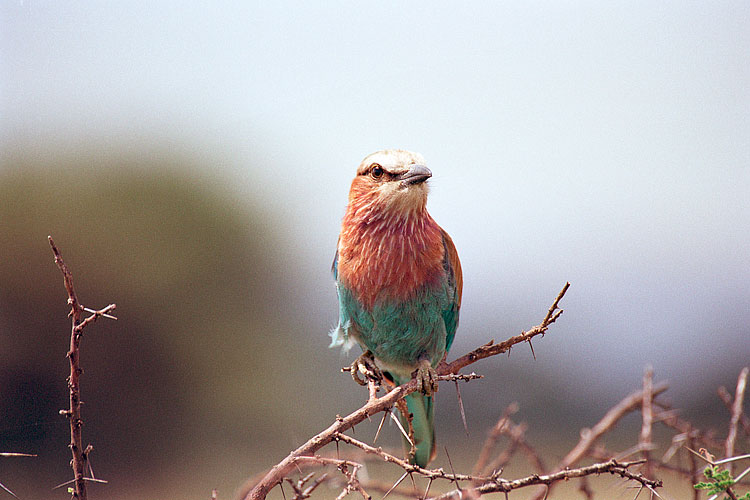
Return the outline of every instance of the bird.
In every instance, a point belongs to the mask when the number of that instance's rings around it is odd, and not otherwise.
[[[401,386],[416,377],[418,390],[405,397],[408,410],[412,415],[415,451],[407,439],[403,439],[410,463],[425,467],[435,456],[435,441],[433,395],[438,389],[436,367],[445,357],[453,342],[458,325],[463,285],[462,269],[456,248],[449,234],[439,226],[427,211],[428,180],[432,175],[421,154],[398,149],[373,152],[362,160],[352,181],[332,268],[338,297],[339,313],[338,325],[331,331],[331,347],[340,346],[346,350],[358,343],[364,353],[348,368],[355,380],[364,385],[357,372],[379,375],[392,384]],[[400,416],[403,427],[408,429],[405,417]]]

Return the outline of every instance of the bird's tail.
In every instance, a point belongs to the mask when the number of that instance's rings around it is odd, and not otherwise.
[[[414,392],[405,397],[408,409],[412,416],[412,425],[414,432],[414,443],[416,447],[416,453],[414,457],[409,462],[425,468],[435,455],[435,439],[433,409],[433,400],[431,396],[426,396],[418,392]],[[408,453],[412,447],[406,438],[402,436],[405,450]],[[399,418],[404,428],[408,433],[408,423],[404,417],[399,414]]]

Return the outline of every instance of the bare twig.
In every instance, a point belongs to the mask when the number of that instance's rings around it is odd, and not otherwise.
[[[556,298],[543,321],[538,325],[525,332],[510,338],[496,345],[493,340],[448,364],[440,364],[438,371],[440,374],[457,373],[460,369],[481,359],[507,352],[514,346],[519,343],[528,341],[539,334],[543,335],[551,324],[555,322],[564,311],[558,308],[558,304],[568,290],[570,283],[566,283]]]
[[[429,479],[442,479],[452,481],[478,481],[483,482],[492,478],[486,477],[462,474],[448,473],[441,468],[437,469],[426,469],[410,463],[403,459],[399,458],[384,451],[379,447],[374,447],[345,434],[337,433],[334,438],[335,439],[346,443],[361,449],[367,453],[379,456],[385,462],[394,464],[400,467],[407,473],[415,473]]]
[[[661,481],[649,479],[640,474],[636,474],[629,471],[630,467],[644,463],[643,459],[629,462],[619,462],[613,459],[609,461],[575,469],[567,469],[552,474],[542,475],[533,475],[511,481],[496,477],[474,489],[477,493],[482,494],[501,492],[507,493],[513,490],[534,485],[544,485],[549,486],[559,481],[596,474],[607,473],[618,475],[626,479],[636,481],[650,490],[663,486]],[[430,500],[449,500],[461,498],[461,492],[455,490],[433,498]]]
[[[637,391],[630,394],[609,410],[601,420],[593,428],[583,430],[578,444],[561,460],[555,469],[563,469],[574,464],[583,457],[588,450],[596,441],[600,437],[614,426],[623,416],[637,408],[642,403],[643,395],[643,391]],[[663,382],[653,386],[653,395],[655,396],[665,391],[669,386]]]
[[[85,475],[87,458],[87,451],[83,447],[81,430],[83,423],[81,416],[81,405],[79,381],[79,377],[82,372],[79,362],[79,351],[83,328],[95,321],[100,316],[113,317],[108,314],[117,307],[113,303],[99,311],[94,311],[92,315],[82,320],[82,314],[86,309],[80,303],[74,290],[72,274],[64,262],[60,253],[51,237],[47,237],[55,258],[55,262],[62,273],[64,278],[64,283],[68,296],[68,304],[72,307],[69,315],[72,319],[70,348],[67,354],[70,366],[70,373],[68,380],[70,409],[61,411],[69,420],[71,441],[69,446],[72,454],[72,465],[75,485],[73,497],[82,500],[87,500]]]
[[[631,393],[608,411],[602,419],[594,426],[590,429],[585,429],[581,431],[581,437],[578,443],[558,464],[553,470],[562,470],[571,466],[584,457],[591,447],[601,436],[612,428],[622,417],[642,404],[643,400],[643,390]],[[666,390],[668,385],[663,382],[653,386],[652,391],[654,397]],[[547,492],[540,489],[533,498],[533,500],[542,500],[545,496]]]
[[[0,488],[1,488],[5,491],[11,495],[16,498],[18,498],[16,494],[11,490],[4,485],[5,484],[0,483]]]
[[[326,429],[313,437],[272,468],[258,483],[248,486],[244,497],[248,500],[263,500],[272,488],[279,484],[294,466],[298,458],[311,455],[324,446],[333,441],[335,437],[378,412],[389,410],[401,399],[417,389],[417,383],[413,378],[410,382],[394,388],[379,398],[373,398],[370,390],[368,401],[362,407],[345,417],[339,417]],[[438,380],[457,380],[454,376],[462,368],[482,359],[506,352],[518,343],[525,342],[537,335],[543,335],[549,326],[564,312],[557,307],[570,285],[566,283],[548,311],[542,323],[499,344],[492,341],[450,363],[441,362],[437,368]]]
[[[746,367],[741,370],[738,378],[735,393],[734,400],[731,411],[731,415],[729,429],[725,444],[725,457],[728,458],[734,455],[735,442],[737,434],[738,423],[742,414],[744,395],[748,374],[750,368]],[[728,463],[727,469],[732,475],[733,471],[733,463]]]
[[[485,472],[492,453],[498,441],[503,434],[503,430],[506,426],[510,416],[518,411],[518,404],[514,402],[507,406],[502,415],[489,434],[483,445],[482,449],[476,462],[473,469],[474,474],[480,474]]]
[[[720,448],[724,444],[715,439],[712,432],[705,432],[695,427],[689,422],[681,418],[675,413],[670,405],[655,399],[653,402],[655,406],[670,413],[660,414],[660,421],[666,426],[676,430],[681,433],[691,436],[695,444],[699,443],[704,446],[711,448]]]
[[[724,386],[720,386],[717,390],[718,395],[727,408],[731,413],[733,405],[734,398]],[[750,417],[749,417],[743,413],[740,417],[740,423],[746,436],[750,436]]]
[[[512,441],[516,443],[519,448],[527,455],[529,461],[539,473],[543,473],[547,471],[546,466],[537,452],[527,441],[525,437],[525,433],[527,426],[523,423],[514,425],[508,430],[508,434]]]
[[[652,444],[653,401],[653,370],[650,365],[644,370],[642,396],[642,427],[639,441],[639,445],[642,457],[646,460],[645,467],[645,473],[647,477],[652,477],[652,468],[649,459],[649,455]]]

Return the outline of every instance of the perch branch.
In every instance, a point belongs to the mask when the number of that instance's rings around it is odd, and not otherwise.
[[[507,352],[518,343],[530,341],[534,336],[545,334],[549,326],[556,321],[563,312],[563,310],[558,308],[558,304],[568,290],[570,283],[566,283],[554,301],[543,321],[538,325],[525,332],[510,338],[501,343],[495,344],[493,340],[448,364],[442,364],[438,369],[438,373],[442,374],[453,373],[457,373],[460,369],[481,359]]]
[[[371,390],[367,402],[360,408],[345,417],[337,416],[335,422],[322,432],[314,436],[272,468],[260,481],[248,487],[247,493],[243,495],[246,500],[260,500],[265,499],[269,491],[282,482],[284,478],[294,467],[298,457],[311,456],[318,450],[333,441],[337,436],[373,415],[385,410],[389,410],[401,399],[417,389],[417,381],[413,379],[407,383],[394,388],[379,398],[374,398]],[[455,376],[460,369],[482,359],[506,352],[519,343],[528,341],[538,335],[543,335],[549,327],[564,311],[557,306],[571,284],[566,283],[548,311],[542,323],[497,345],[492,341],[457,359],[450,363],[440,363],[437,368],[438,380],[456,380]]]

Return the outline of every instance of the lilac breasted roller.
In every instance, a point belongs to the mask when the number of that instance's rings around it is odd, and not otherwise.
[[[368,155],[359,166],[350,189],[348,205],[342,223],[333,269],[339,301],[339,324],[331,333],[332,345],[350,346],[357,342],[364,352],[352,366],[352,375],[360,364],[373,360],[387,379],[398,385],[406,383],[415,375],[420,390],[406,397],[408,409],[412,413],[416,452],[411,462],[425,467],[435,455],[435,443],[432,393],[437,390],[435,368],[447,353],[453,341],[458,324],[462,290],[462,272],[457,252],[451,238],[433,219],[426,210],[428,190],[427,181],[432,175],[421,155],[403,150],[385,150]]]

